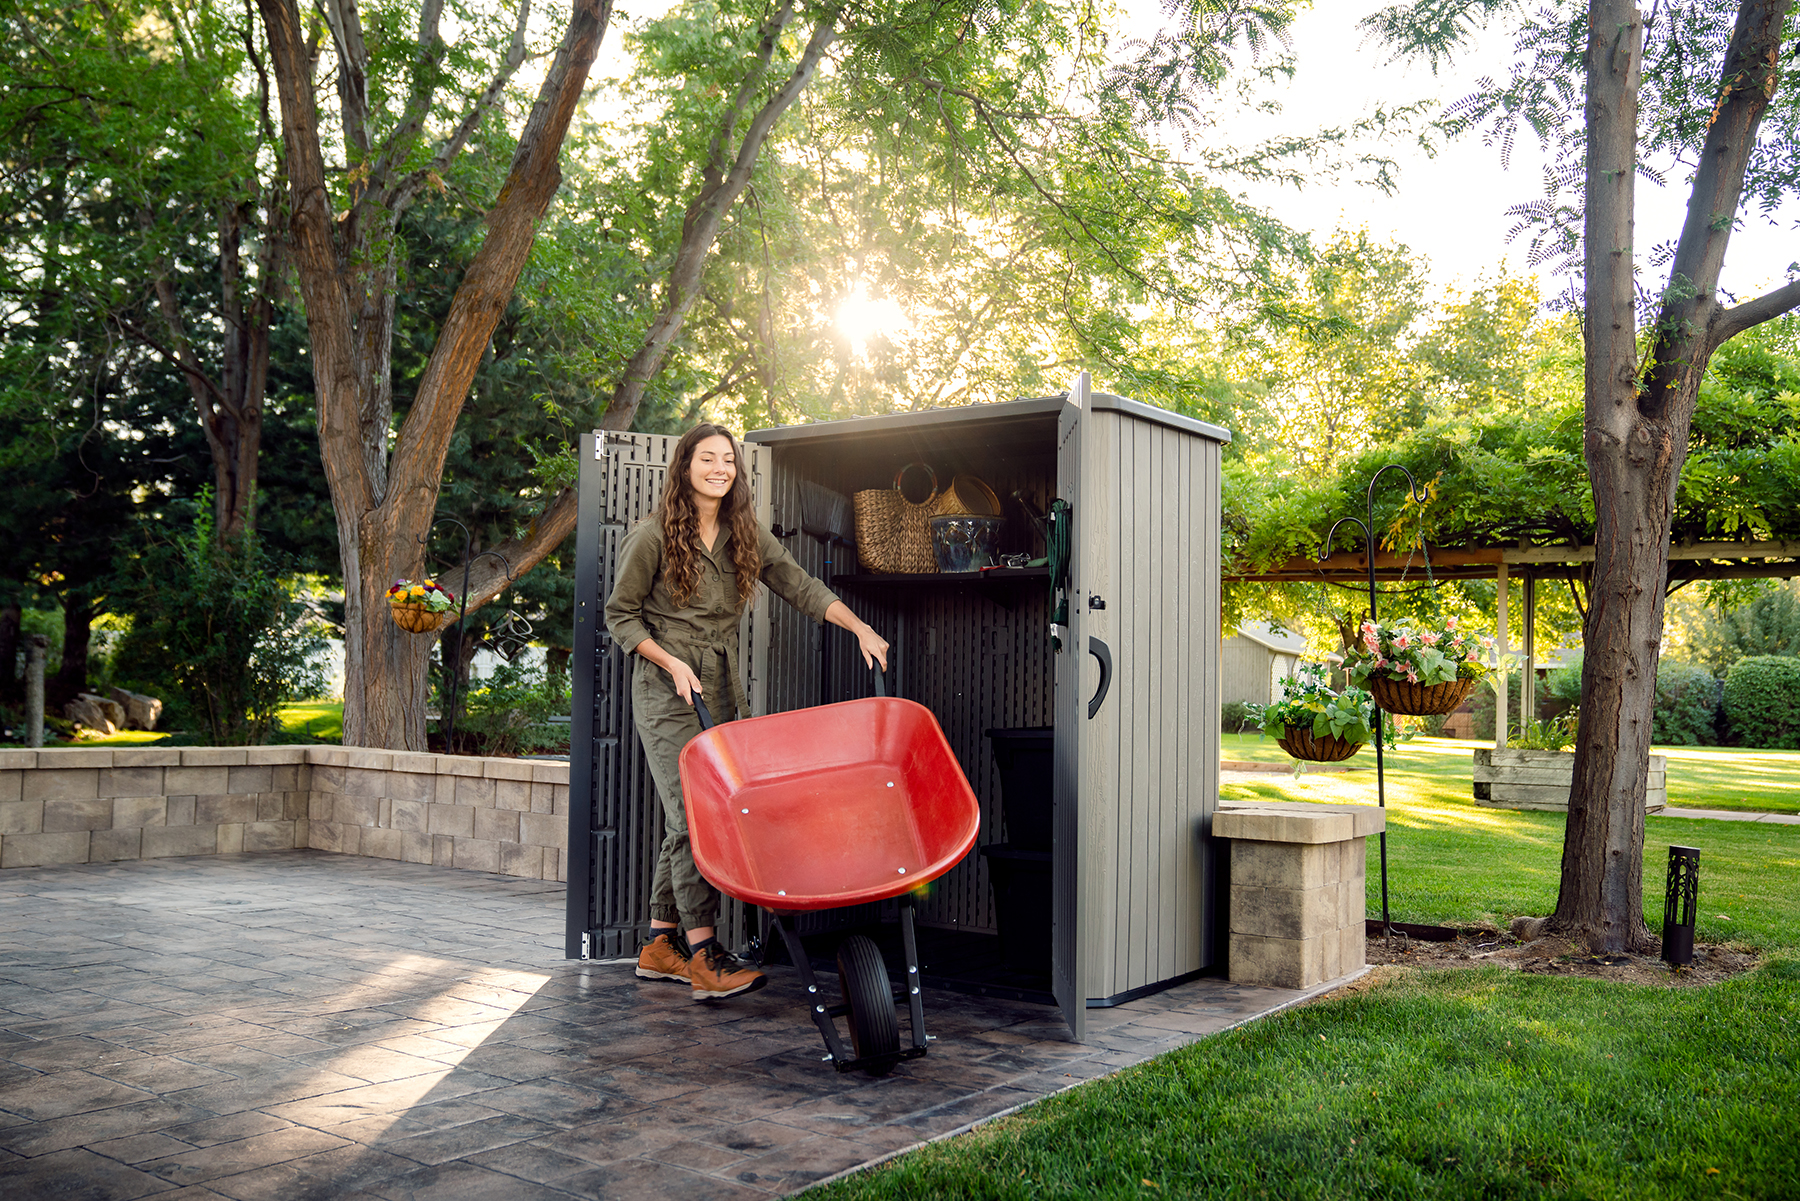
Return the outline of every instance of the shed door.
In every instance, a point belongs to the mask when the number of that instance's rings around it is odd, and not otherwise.
[[[572,720],[565,957],[611,959],[634,956],[648,925],[650,887],[662,836],[662,812],[632,721],[630,698],[631,663],[606,634],[603,611],[616,575],[616,554],[626,532],[656,509],[677,437],[593,432],[583,438],[578,493],[576,609],[572,663]],[[760,712],[766,690],[767,601],[759,599],[745,617],[744,640],[751,676],[748,689],[753,708]],[[744,905],[727,897],[719,921],[720,938],[740,946],[754,928]],[[768,523],[768,450],[745,445],[751,481],[756,494],[759,519]]]
[[[1075,1038],[1083,1039],[1090,964],[1085,960],[1096,951],[1095,939],[1083,936],[1083,927],[1104,925],[1099,898],[1085,896],[1082,856],[1084,806],[1104,808],[1104,798],[1087,795],[1083,782],[1107,753],[1101,735],[1108,723],[1090,717],[1090,707],[1098,700],[1097,718],[1106,707],[1100,680],[1111,672],[1103,610],[1089,608],[1099,602],[1100,565],[1107,532],[1118,528],[1118,514],[1105,511],[1116,495],[1099,477],[1089,375],[1083,371],[1072,384],[1059,419],[1057,494],[1071,506],[1071,554],[1067,590],[1067,623],[1058,632],[1062,644],[1055,663],[1055,817],[1053,963],[1053,991]]]

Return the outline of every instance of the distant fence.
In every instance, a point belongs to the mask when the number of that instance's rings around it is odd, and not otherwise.
[[[0,751],[0,868],[307,848],[547,880],[567,879],[568,767],[567,763],[398,752],[330,746],[271,746],[242,748],[85,748]]]

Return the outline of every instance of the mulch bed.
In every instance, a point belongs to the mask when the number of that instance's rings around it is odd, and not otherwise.
[[[1355,984],[1393,977],[1393,968],[1441,969],[1495,966],[1534,974],[1594,978],[1661,987],[1688,987],[1710,984],[1754,968],[1760,962],[1754,954],[1723,945],[1696,945],[1692,963],[1676,969],[1656,957],[1624,954],[1596,956],[1558,936],[1526,938],[1495,929],[1462,930],[1452,941],[1436,942],[1396,935],[1390,939],[1371,934],[1367,940],[1367,962],[1378,967]]]

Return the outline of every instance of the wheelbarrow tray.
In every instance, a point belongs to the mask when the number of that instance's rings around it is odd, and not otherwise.
[[[702,874],[725,894],[777,911],[805,911],[860,904],[905,894],[942,875],[968,854],[978,836],[979,804],[934,716],[923,705],[900,698],[873,697],[723,723],[703,732],[683,749],[679,762],[693,855]]]

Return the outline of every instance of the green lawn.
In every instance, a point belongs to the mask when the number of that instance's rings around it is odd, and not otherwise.
[[[311,742],[339,743],[342,739],[342,717],[343,705],[341,701],[304,701],[285,705],[279,713],[283,732],[272,739],[272,743]],[[168,743],[178,740],[165,732],[121,731],[112,736],[81,740],[77,745],[84,747],[107,746],[142,746]],[[203,740],[190,735],[181,735],[178,739],[182,744],[199,745]]]
[[[1725,748],[1655,747],[1652,753],[1667,757],[1667,786],[1670,806],[1800,814],[1800,751]],[[1473,750],[1491,744],[1449,739],[1415,738],[1386,754],[1390,781],[1397,766],[1432,776],[1449,785],[1459,782],[1464,796],[1470,796]],[[1223,758],[1288,763],[1293,762],[1273,740],[1252,734],[1223,736]],[[1374,772],[1374,751],[1366,747],[1347,763]]]
[[[1390,915],[1394,920],[1453,925],[1501,923],[1518,914],[1546,914],[1555,907],[1565,818],[1561,814],[1476,807],[1470,793],[1470,744],[1454,740],[1416,739],[1386,754]],[[1800,826],[1647,816],[1644,885],[1647,922],[1659,930],[1668,845],[1701,848],[1701,911],[1696,936],[1703,942],[1735,942],[1757,947],[1800,947]],[[1377,791],[1372,752],[1365,750],[1349,763],[1368,770],[1339,773],[1271,774],[1266,781],[1222,786],[1221,799],[1275,799],[1372,804]],[[1273,742],[1226,736],[1225,758],[1288,762]],[[1378,847],[1370,840],[1368,912],[1379,917]],[[1711,751],[1719,757],[1783,755],[1779,752]],[[1677,759],[1670,759],[1672,800]]]
[[[818,1191],[820,1198],[1277,1198],[1793,1198],[1800,1184],[1800,962],[1791,959],[1706,989],[1663,989],[1523,975],[1496,968],[1415,974],[1361,993],[1276,1015],[1074,1089],[963,1137],[932,1145]]]
[[[1657,929],[1667,844],[1702,848],[1700,940],[1758,948],[1768,959],[1759,970],[1707,988],[1668,989],[1515,973],[1498,968],[1403,973],[1366,991],[1287,1011],[1070,1091],[960,1138],[932,1145],[820,1191],[822,1198],[1251,1197],[1290,1198],[1795,1198],[1800,1185],[1800,827],[1648,817],[1645,915]],[[1469,743],[1418,738],[1388,757],[1390,904],[1395,920],[1465,925],[1549,912],[1555,900],[1564,817],[1476,807],[1470,797]],[[1698,808],[1714,788],[1748,801],[1756,784],[1707,776],[1736,764],[1800,777],[1800,756],[1771,752],[1681,751],[1670,758],[1670,798]],[[1224,797],[1373,802],[1373,753],[1352,761],[1370,771],[1277,776],[1223,788]],[[1273,742],[1226,737],[1225,758],[1286,761]],[[1376,850],[1371,839],[1370,909],[1379,913]]]

